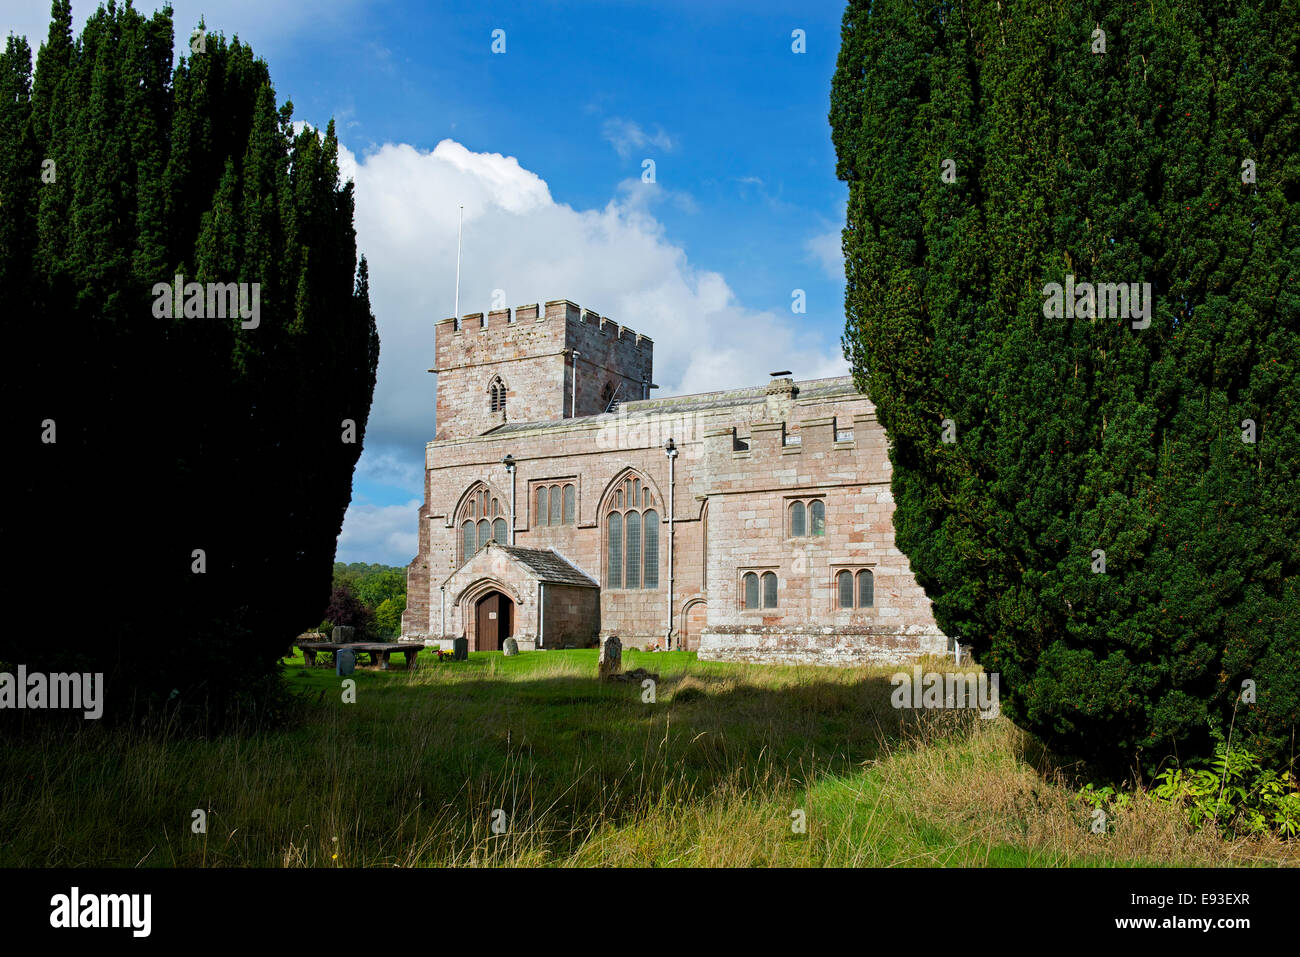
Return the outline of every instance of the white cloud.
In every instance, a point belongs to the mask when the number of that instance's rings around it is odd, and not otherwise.
[[[683,394],[763,383],[770,369],[791,368],[800,379],[844,374],[847,370],[836,338],[808,331],[803,317],[779,310],[746,309],[722,274],[694,267],[652,212],[657,202],[677,202],[672,195],[634,180],[624,183],[603,208],[579,210],[554,200],[546,183],[512,157],[471,151],[450,139],[428,152],[405,144],[388,144],[361,158],[340,147],[342,175],[355,179],[358,246],[370,263],[371,299],[381,338],[381,355],[376,392],[358,476],[397,485],[413,496],[422,495],[423,446],[434,434],[434,337],[434,323],[453,313],[458,205],[465,206],[460,305],[462,314],[488,309],[494,289],[503,289],[510,306],[566,297],[653,338],[657,395]],[[349,510],[339,550],[375,540],[375,527],[390,513],[361,506]],[[403,529],[411,551],[403,557],[385,552],[394,563],[408,561],[415,549],[416,503],[406,509]]]
[[[421,444],[433,436],[433,406],[434,322],[453,313],[458,205],[465,206],[460,302],[462,314],[487,309],[494,289],[502,289],[510,306],[566,297],[654,338],[656,377],[665,395],[761,383],[774,360],[808,378],[845,372],[838,342],[802,332],[798,315],[744,308],[722,274],[693,267],[653,214],[657,187],[630,181],[601,209],[578,210],[553,200],[546,183],[512,157],[471,151],[447,139],[430,152],[391,143],[362,159],[340,148],[342,173],[355,179],[358,244],[370,261],[372,305],[378,320],[382,344],[379,378],[367,444]]]
[[[827,276],[833,279],[844,280],[845,270],[842,248],[842,230],[837,227],[805,240],[804,247],[811,257],[818,262]]]
[[[675,147],[675,142],[661,127],[656,126],[654,134],[647,133],[637,122],[615,117],[606,120],[603,125],[602,132],[605,139],[610,142],[621,157],[626,158],[647,146],[652,146],[664,152],[671,152]]]
[[[346,512],[342,530],[337,543],[336,561],[347,563],[360,561],[396,565],[406,565],[418,551],[417,528],[417,512],[422,503],[416,498],[404,504],[383,506],[350,504]]]

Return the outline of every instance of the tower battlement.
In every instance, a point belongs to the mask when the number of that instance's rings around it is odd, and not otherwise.
[[[436,368],[428,370],[437,374],[437,440],[478,435],[507,422],[545,421],[604,412],[612,403],[646,398],[652,378],[653,339],[566,299],[557,300],[446,318],[435,323]]]

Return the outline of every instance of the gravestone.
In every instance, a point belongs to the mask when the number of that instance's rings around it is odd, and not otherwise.
[[[333,628],[332,637],[333,642],[343,644],[355,642],[354,636],[355,630],[353,626],[337,626]]]
[[[336,672],[336,676],[345,676],[353,674],[356,660],[355,653],[349,648],[341,648],[335,654]]]
[[[458,661],[463,661],[468,659],[468,639],[462,636],[454,639],[452,643],[453,649],[453,660]]]
[[[602,640],[601,644],[598,667],[598,679],[602,681],[608,680],[622,670],[621,654],[622,650],[620,639],[615,635],[610,635]]]
[[[503,643],[503,652],[504,656],[515,656],[519,654],[518,643],[514,637],[507,637]]]

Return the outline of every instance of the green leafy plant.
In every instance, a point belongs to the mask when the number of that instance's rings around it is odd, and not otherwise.
[[[1128,809],[1132,803],[1132,794],[1120,791],[1110,785],[1099,787],[1090,782],[1075,793],[1076,799],[1095,811],[1099,809],[1104,812],[1107,832],[1113,830],[1115,817],[1118,812]]]
[[[1292,773],[1263,767],[1255,754],[1242,748],[1232,749],[1225,743],[1219,742],[1209,769],[1170,768],[1157,775],[1152,793],[1157,799],[1182,809],[1191,828],[1198,831],[1212,824],[1226,837],[1275,832],[1289,840],[1300,834],[1300,790]]]

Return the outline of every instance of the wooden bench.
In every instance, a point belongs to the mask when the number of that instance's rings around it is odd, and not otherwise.
[[[370,642],[346,643],[305,641],[296,643],[296,647],[302,650],[306,664],[310,667],[314,666],[317,653],[322,652],[336,653],[346,648],[356,653],[365,653],[369,655],[372,664],[384,669],[388,669],[390,656],[395,652],[401,652],[404,656],[406,669],[410,670],[414,668],[418,655],[425,647],[422,642]]]

